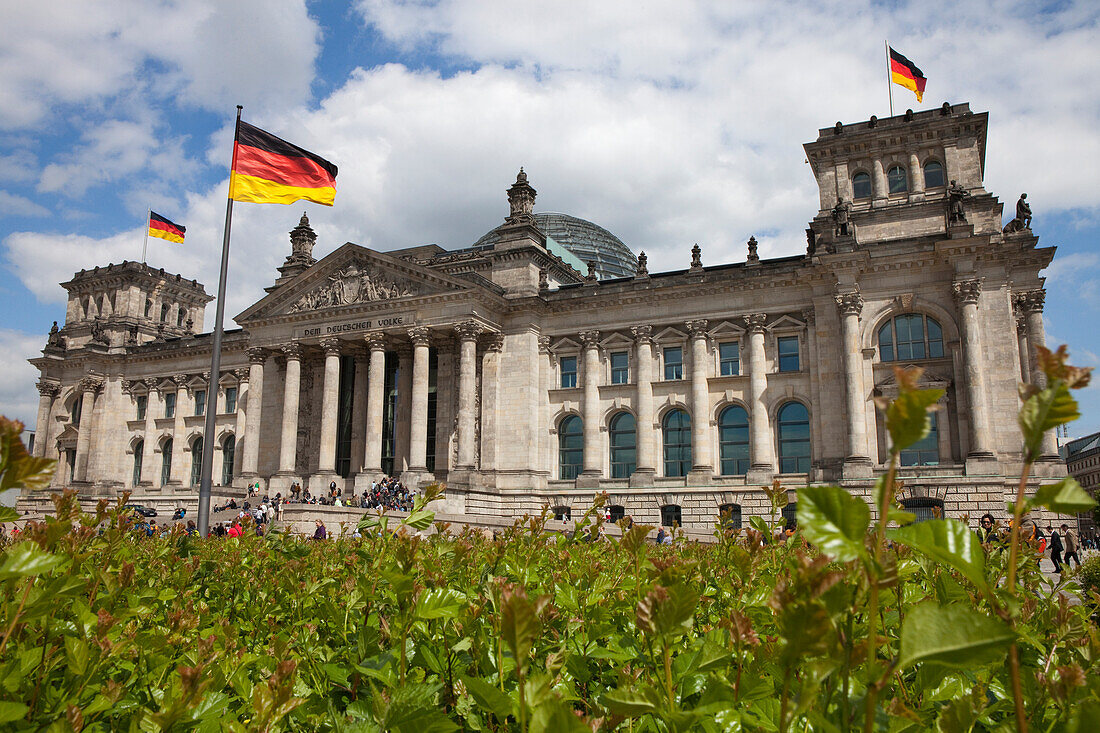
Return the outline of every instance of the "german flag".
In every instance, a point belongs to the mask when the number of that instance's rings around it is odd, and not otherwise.
[[[176,243],[183,243],[185,235],[186,227],[174,223],[162,216],[151,211],[148,227],[148,235],[161,238]]]
[[[907,58],[888,46],[891,76],[891,81],[914,92],[919,103],[921,102],[927,81],[920,69]]]
[[[332,207],[334,201],[337,166],[314,154],[247,123],[239,121],[235,142],[230,187],[230,198],[237,201],[248,202],[289,204],[303,199]]]

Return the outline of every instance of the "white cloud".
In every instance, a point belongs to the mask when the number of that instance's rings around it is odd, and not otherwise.
[[[5,376],[0,382],[0,413],[10,419],[19,419],[30,429],[34,430],[37,417],[37,395],[35,384],[38,377],[38,370],[27,362],[27,358],[40,355],[40,351],[45,343],[45,336],[32,334],[17,330],[0,328],[0,372]]]
[[[44,217],[49,215],[49,210],[33,202],[25,197],[13,194],[0,190],[0,216]]]

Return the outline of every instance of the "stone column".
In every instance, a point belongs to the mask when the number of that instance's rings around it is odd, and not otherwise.
[[[966,391],[969,410],[969,437],[970,446],[969,457],[983,458],[992,457],[990,427],[984,392],[978,304],[982,289],[982,280],[974,278],[953,282],[953,289],[961,314],[963,358],[967,384]]]
[[[457,465],[459,469],[470,470],[474,469],[475,451],[475,423],[476,357],[477,339],[482,329],[475,323],[471,321],[462,323],[454,328],[460,344],[459,378],[458,393],[458,450]]]
[[[918,156],[912,152],[909,157],[909,188],[911,194],[923,194],[924,190],[924,182],[923,175]]]
[[[636,343],[636,402],[635,407],[637,415],[636,426],[637,464],[635,475],[631,477],[631,485],[652,485],[656,470],[656,449],[654,437],[654,416],[652,382],[653,346],[651,325],[641,325],[630,328]]]
[[[236,420],[234,435],[234,461],[231,469],[230,484],[236,476],[241,474],[243,463],[243,456],[242,449],[248,429],[248,421],[245,406],[250,392],[249,381],[249,369],[237,369],[234,373],[237,380]],[[220,477],[220,467],[214,466],[215,474]]]
[[[340,359],[341,341],[337,338],[327,338],[319,342],[325,355],[321,413],[321,420],[319,444],[318,469],[319,473],[334,473],[339,396]]]
[[[1047,384],[1046,377],[1037,360],[1038,351],[1036,347],[1045,346],[1045,328],[1042,315],[1045,303],[1045,289],[1036,289],[1016,295],[1016,304],[1025,315],[1027,332],[1027,359],[1032,384],[1040,388],[1045,388]],[[1052,430],[1044,435],[1042,450],[1043,457],[1058,458],[1057,434]]]
[[[147,388],[147,401],[144,436],[144,442],[141,479],[143,484],[147,483],[156,487],[159,478],[157,474],[158,466],[156,447],[159,439],[155,422],[156,416],[160,414],[163,408],[160,393],[157,388],[156,380],[149,379],[145,381]]]
[[[34,457],[41,457],[45,455],[45,445],[48,439],[49,417],[53,401],[60,390],[59,385],[54,382],[43,381],[37,382],[37,387],[40,394],[40,398],[35,430],[35,443],[33,453]]]
[[[429,378],[429,356],[430,330],[425,327],[408,328],[408,334],[413,346],[412,363],[412,386],[411,393],[409,446],[410,458],[409,471],[421,473],[427,472],[426,461],[428,402]]]
[[[846,401],[847,433],[847,455],[844,460],[845,464],[871,464],[867,446],[866,397],[863,384],[863,358],[859,340],[859,320],[863,305],[862,295],[856,291],[836,294],[835,299],[841,318],[844,373],[844,385]]]
[[[692,445],[692,479],[699,479],[713,474],[712,445],[711,439],[708,380],[707,338],[706,329],[709,321],[703,319],[687,321],[685,325],[690,334],[692,358],[691,373]]]
[[[888,187],[883,165],[882,161],[880,157],[873,158],[872,173],[872,182],[873,196],[876,205],[883,203],[888,197]]]
[[[602,474],[602,466],[600,444],[600,416],[599,379],[600,375],[599,330],[590,330],[579,334],[584,346],[583,419],[583,439],[584,443],[583,466],[583,473],[597,480]]]
[[[86,376],[79,383],[79,388],[82,392],[81,399],[81,411],[76,450],[74,474],[74,482],[87,482],[88,476],[89,450],[94,429],[93,418],[96,394],[102,390],[104,381],[101,377]]]
[[[301,348],[299,342],[292,342],[282,348],[286,359],[279,459],[279,474],[293,475],[296,468],[296,450],[300,392]]]
[[[1027,316],[1023,313],[1018,311],[1015,315],[1018,354],[1020,365],[1020,378],[1023,383],[1030,383],[1031,379],[1031,372],[1027,325]]]
[[[764,396],[767,386],[764,328],[767,316],[761,313],[746,315],[744,318],[749,335],[749,347],[748,362],[750,382],[750,445],[751,465],[748,478],[750,482],[768,481],[776,469],[773,441],[767,405]]]
[[[263,393],[264,366],[268,353],[262,348],[251,348],[247,351],[250,365],[248,379],[249,386],[246,406],[247,418],[242,449],[242,475],[246,480],[255,478],[258,473],[258,463]]]
[[[186,374],[178,374],[171,377],[176,386],[174,418],[173,423],[173,440],[171,460],[171,475],[168,483],[172,485],[188,486],[190,477],[185,468],[189,465],[190,453],[186,444],[185,399],[187,393],[186,384],[188,378]]]
[[[550,392],[553,388],[553,356],[550,351],[551,337],[541,335],[538,339],[539,357],[539,382],[540,386],[539,401],[539,411],[537,427],[538,461],[534,464],[537,471],[551,475],[554,462],[551,458],[550,403]]]
[[[366,429],[366,409],[368,385],[368,354],[360,348],[355,348],[354,353],[354,375],[352,407],[351,440],[352,444],[351,455],[351,472],[358,473],[362,471],[364,464],[364,460]]]
[[[411,425],[412,381],[412,349],[410,344],[399,343],[396,349],[398,368],[396,383],[397,393],[394,421],[394,474],[398,476],[409,468],[411,430],[402,428]]]
[[[367,406],[367,418],[365,432],[365,440],[364,473],[376,475],[381,472],[383,407],[385,372],[385,344],[381,334],[372,334],[365,337],[369,353],[369,364]]]

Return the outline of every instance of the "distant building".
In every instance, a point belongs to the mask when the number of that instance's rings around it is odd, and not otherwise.
[[[699,246],[683,253],[683,269],[653,273],[610,232],[574,216],[534,213],[535,192],[523,170],[508,191],[508,216],[478,243],[456,251],[430,245],[381,252],[347,242],[319,261],[311,256],[316,236],[305,216],[290,233],[290,253],[263,298],[238,315],[223,343],[222,374],[209,375],[211,336],[201,331],[208,295],[199,283],[132,262],[79,272],[69,283],[67,320],[32,362],[41,372],[37,452],[61,460],[54,487],[73,486],[89,496],[131,490],[143,499],[195,495],[205,410],[216,409],[215,484],[259,483],[273,494],[294,484],[361,489],[382,474],[399,475],[409,484],[444,480],[447,511],[517,517],[548,504],[565,517],[607,491],[613,516],[627,514],[642,522],[709,527],[726,511],[734,523],[771,512],[762,487],[777,479],[792,488],[811,482],[837,482],[868,499],[889,462],[889,437],[870,397],[897,394],[894,366],[920,365],[923,385],[943,390],[928,437],[901,453],[902,502],[923,516],[1004,515],[1022,468],[1016,385],[1035,374],[1035,346],[1045,344],[1043,271],[1055,253],[1019,222],[1004,226],[1001,202],[984,188],[988,115],[946,104],[940,109],[826,127],[804,149],[819,188],[820,207],[808,224],[806,253],[763,261],[750,239],[744,261],[711,262]],[[1066,474],[1052,431],[1033,481]]]
[[[1096,498],[1100,485],[1100,431],[1081,438],[1070,441],[1063,446],[1068,471],[1089,494]],[[1082,535],[1095,537],[1099,531],[1091,513],[1086,513],[1079,516],[1079,529]]]

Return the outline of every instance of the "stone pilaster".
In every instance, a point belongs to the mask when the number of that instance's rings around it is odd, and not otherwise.
[[[40,398],[36,421],[35,443],[33,453],[37,457],[43,457],[45,453],[45,448],[48,438],[49,417],[53,403],[60,390],[59,383],[41,380],[36,385],[40,394]]]
[[[103,378],[95,376],[87,376],[79,381],[79,388],[81,392],[81,409],[80,424],[78,428],[74,475],[74,482],[88,482],[88,475],[89,451],[92,437],[95,429],[94,412],[96,395],[102,390],[104,383]]]
[[[163,401],[155,379],[149,379],[145,382],[147,389],[147,403],[145,421],[143,456],[141,474],[141,483],[150,486],[159,486],[157,451],[159,437],[155,422],[157,416],[162,414],[163,408]]]
[[[966,391],[969,410],[969,439],[970,445],[969,458],[992,458],[990,428],[987,406],[984,393],[982,355],[980,336],[981,331],[978,316],[978,304],[982,290],[982,281],[976,278],[954,281],[953,290],[960,312],[964,366],[966,377]]]
[[[708,320],[703,319],[686,321],[686,327],[690,335],[690,345],[692,354],[691,377],[692,441],[692,468],[689,483],[708,480],[714,473],[711,445],[708,378],[707,333]]]
[[[335,461],[337,424],[339,401],[339,388],[341,341],[337,338],[326,338],[319,343],[325,355],[322,395],[321,423],[318,462],[318,472],[324,474],[335,474]]]
[[[602,473],[602,466],[600,444],[600,409],[599,387],[600,375],[599,330],[591,330],[580,333],[580,337],[584,347],[583,354],[584,363],[583,384],[583,439],[584,443],[583,464],[583,476],[578,478],[578,484],[597,485]]]
[[[231,468],[230,485],[236,477],[241,474],[243,462],[242,447],[248,428],[246,405],[250,390],[249,383],[250,373],[248,369],[238,369],[233,372],[237,382],[237,396],[235,408],[234,451],[233,465]],[[222,474],[220,466],[215,465],[213,468],[215,477],[220,479]]]
[[[1020,366],[1020,378],[1023,383],[1031,383],[1031,372],[1027,326],[1027,316],[1017,308],[1015,315],[1018,355]]]
[[[868,452],[867,427],[865,404],[866,398],[863,381],[863,358],[859,340],[859,321],[863,305],[862,295],[858,291],[838,292],[835,297],[841,321],[848,442],[843,471],[844,478],[856,478],[870,476],[871,462]]]
[[[477,339],[482,330],[475,322],[463,322],[454,328],[459,342],[460,353],[459,362],[458,417],[458,447],[457,468],[465,470],[474,469],[475,451],[475,421],[476,361]]]
[[[636,388],[636,423],[637,467],[630,479],[631,486],[652,486],[656,471],[656,447],[654,433],[654,415],[652,381],[653,355],[652,325],[639,325],[631,328],[631,332],[636,344],[636,366],[635,370]]]
[[[185,405],[186,401],[188,374],[177,374],[172,377],[175,387],[175,405],[173,425],[173,439],[170,474],[168,485],[177,486],[186,486],[189,482],[190,476],[185,472],[189,464],[187,460],[190,455],[186,444]]]
[[[924,183],[923,174],[918,157],[915,153],[910,153],[909,158],[909,188],[911,194],[923,194],[924,190]]]
[[[365,431],[365,449],[363,473],[368,475],[367,480],[371,480],[381,473],[383,405],[385,374],[385,343],[381,334],[372,334],[365,337],[369,355],[368,394],[367,392],[367,419]]]
[[[417,474],[426,473],[427,423],[428,406],[430,333],[427,327],[408,328],[408,335],[412,344],[412,380],[409,434],[409,472]]]
[[[249,364],[249,387],[245,408],[247,412],[247,418],[242,449],[242,476],[246,481],[255,479],[258,472],[258,460],[263,394],[264,366],[268,353],[262,348],[250,348],[248,352]]]
[[[551,450],[550,411],[550,391],[553,387],[554,367],[552,354],[550,350],[551,337],[547,336],[538,336],[539,364],[539,413],[537,427],[537,440],[538,458],[534,465],[535,469],[544,474],[551,474],[553,463],[550,458]]]
[[[1037,362],[1037,347],[1045,346],[1045,328],[1042,314],[1045,306],[1045,290],[1040,288],[1017,294],[1015,301],[1018,309],[1025,315],[1027,330],[1027,343],[1028,363],[1032,384],[1040,388],[1046,388],[1046,376]],[[1043,436],[1042,453],[1044,458],[1058,459],[1057,434],[1052,429]]]
[[[749,333],[748,343],[749,347],[748,361],[750,390],[750,449],[751,463],[747,478],[749,483],[760,483],[769,482],[776,469],[774,448],[767,405],[764,397],[767,386],[765,347],[765,332],[766,315],[762,313],[744,315],[745,326]]]
[[[278,474],[290,477],[294,476],[296,464],[296,451],[300,390],[301,364],[301,347],[296,341],[281,348],[286,359],[285,370],[283,405],[280,440],[279,465]]]

